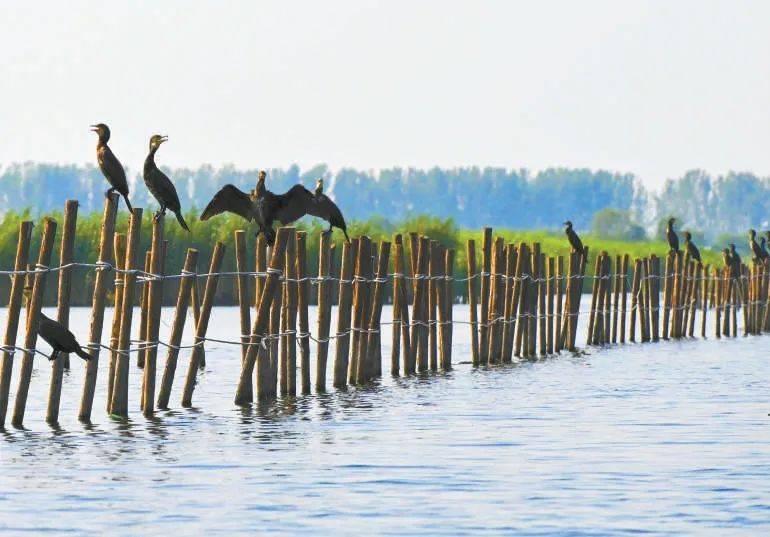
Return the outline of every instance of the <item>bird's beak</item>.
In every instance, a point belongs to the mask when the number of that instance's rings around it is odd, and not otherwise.
[[[164,135],[162,135],[160,141],[162,143],[168,141],[168,137]]]
[[[95,125],[90,125],[90,129],[89,130],[93,132],[98,132],[98,127]]]

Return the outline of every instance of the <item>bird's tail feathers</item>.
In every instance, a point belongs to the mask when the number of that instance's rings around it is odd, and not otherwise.
[[[133,209],[127,194],[122,194],[123,197],[125,201],[127,208],[131,214],[132,212],[133,214]]]
[[[88,353],[80,347],[78,347],[75,352],[79,357],[86,361],[92,360],[91,359],[91,357],[89,353]]]
[[[175,215],[179,223],[184,230],[189,232],[190,230],[183,217],[181,211],[177,211],[176,210]]]

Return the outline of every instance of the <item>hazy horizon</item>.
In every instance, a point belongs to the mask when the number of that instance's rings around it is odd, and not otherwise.
[[[770,176],[770,113],[766,103],[770,90],[770,37],[764,25],[770,18],[770,3],[756,1],[718,2],[465,2],[259,2],[140,2],[117,4],[78,1],[66,3],[2,4],[0,14],[7,24],[0,36],[0,55],[6,76],[0,90],[5,108],[1,125],[0,166],[13,162],[94,163],[95,136],[87,128],[94,122],[107,122],[113,130],[112,148],[127,168],[140,171],[150,134],[167,134],[171,140],[159,152],[158,163],[170,167],[232,164],[238,169],[284,167],[295,163],[304,169],[323,162],[333,169],[348,166],[357,168],[495,166],[536,171],[550,167],[589,168],[636,174],[647,188],[658,188],[664,180],[698,167],[714,175],[733,170]]]

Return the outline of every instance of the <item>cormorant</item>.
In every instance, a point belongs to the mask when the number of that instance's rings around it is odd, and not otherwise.
[[[724,262],[725,268],[726,268],[732,273],[733,264],[732,259],[729,248],[725,248],[722,250],[722,254]]]
[[[679,252],[679,242],[678,237],[676,233],[673,228],[673,225],[676,219],[671,216],[668,221],[666,232],[667,239],[670,247],[670,250],[674,252]]]
[[[328,196],[323,193],[323,178],[318,178],[314,193],[313,204],[308,207],[308,214],[319,217],[329,222],[329,227],[328,231],[331,232],[333,227],[337,227],[343,231],[347,243],[350,242],[346,229],[346,224],[343,215],[338,207]]]
[[[249,195],[231,184],[226,185],[216,193],[199,218],[204,221],[223,212],[231,212],[239,215],[248,221],[255,220],[259,227],[259,232],[264,233],[268,245],[273,245],[275,237],[275,232],[272,227],[274,221],[278,220],[281,224],[286,225],[308,214],[328,220],[336,216],[326,205],[318,203],[314,195],[306,188],[298,183],[282,194],[276,194],[266,189],[265,184],[266,173],[261,170],[256,187]]]
[[[760,241],[760,249],[762,250],[764,258],[770,258],[770,252],[767,251],[766,244],[766,238],[761,236]]]
[[[134,212],[127,195],[129,191],[124,169],[107,144],[110,138],[110,130],[107,125],[100,123],[101,124],[91,125],[91,131],[98,133],[97,154],[97,160],[100,168],[103,174],[112,187],[106,191],[105,196],[107,196],[114,191],[119,192],[123,197],[130,212]]]
[[[685,245],[686,251],[690,258],[696,260],[699,264],[703,264],[702,263],[701,257],[698,249],[691,240],[693,235],[688,231],[684,232]]]
[[[759,245],[756,241],[756,231],[753,229],[749,229],[749,244],[752,252],[754,256],[754,261],[757,262],[762,261],[766,258],[767,254]]]
[[[181,208],[177,192],[173,184],[170,180],[156,165],[154,159],[155,153],[162,143],[168,140],[168,136],[154,135],[150,138],[149,147],[149,153],[145,160],[143,174],[145,183],[148,189],[155,198],[160,203],[160,208],[155,217],[156,219],[164,216],[167,208],[171,210],[175,215],[179,223],[184,230],[190,231],[181,213]]]
[[[572,248],[572,253],[578,253],[582,255],[584,252],[584,247],[581,240],[577,234],[573,229],[573,224],[570,220],[564,222],[565,229],[565,233]]]
[[[742,260],[740,256],[737,251],[734,243],[729,243],[729,249],[730,257],[732,265],[731,269],[732,269],[734,277],[737,277],[741,274]]]
[[[39,336],[51,346],[53,351],[49,358],[50,361],[57,360],[59,353],[74,353],[86,361],[90,360],[91,356],[83,350],[73,334],[68,329],[58,322],[48,317],[40,311],[38,330]],[[31,291],[31,287],[25,287],[24,294],[29,298]]]

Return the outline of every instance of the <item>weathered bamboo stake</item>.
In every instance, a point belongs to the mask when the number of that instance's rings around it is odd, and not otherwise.
[[[78,202],[74,200],[66,200],[60,252],[60,268],[59,275],[57,301],[57,321],[65,327],[69,327],[69,315],[72,273],[72,267],[65,267],[73,261],[74,240],[76,233]],[[58,422],[63,374],[65,368],[69,369],[68,354],[63,354],[51,363],[51,379],[49,387],[48,400],[46,415],[46,422],[53,424]]]
[[[763,331],[770,331],[770,260],[765,260],[765,280],[762,300],[764,303],[763,308],[762,325]]]
[[[480,364],[485,365],[488,363],[489,318],[490,282],[490,276],[492,260],[492,228],[486,226],[483,231],[482,248],[482,266],[480,291],[481,295],[480,300]]]
[[[554,303],[555,281],[555,259],[549,255],[547,263],[547,272],[546,276],[547,280],[546,287],[547,302],[546,309],[546,318],[547,322],[546,333],[546,352],[549,354],[553,354],[554,350]]]
[[[139,311],[140,315],[138,337],[139,343],[136,358],[136,366],[143,369],[145,362],[145,358],[147,350],[147,341],[146,337],[149,311],[148,306],[150,290],[150,280],[145,280],[139,284],[139,292],[140,296],[139,303]],[[151,273],[151,250],[146,250],[144,260],[144,273]]]
[[[280,367],[281,354],[280,341],[280,334],[282,331],[282,319],[286,317],[283,315],[285,298],[285,283],[281,281],[274,295],[272,305],[270,311],[270,316],[268,332],[264,337],[268,348],[269,364],[269,388],[267,393],[271,393],[276,397],[278,393],[278,374]],[[285,258],[281,258],[280,274],[285,275]],[[261,363],[257,368],[261,368]]]
[[[110,350],[107,384],[107,392],[106,409],[108,413],[111,407],[117,361],[122,309],[122,301],[125,278],[124,272],[116,272],[114,283],[114,298],[113,319],[111,327],[110,345],[111,351]],[[122,233],[114,233],[113,251],[115,262],[115,266],[121,269],[125,267],[126,245],[126,236]]]
[[[532,358],[536,357],[537,347],[537,334],[539,313],[538,306],[539,283],[542,278],[541,269],[542,265],[541,260],[540,242],[533,242],[532,247],[532,268],[533,284],[528,288],[530,289],[528,325],[528,356]]]
[[[641,306],[640,311],[640,320],[641,326],[642,342],[650,342],[650,334],[649,311],[651,294],[649,291],[650,285],[649,256],[642,259],[641,275],[640,302]]]
[[[640,259],[636,258],[634,262],[631,296],[631,306],[629,328],[629,342],[636,342],[636,320],[639,309],[639,293],[641,273],[641,267],[642,263]]]
[[[702,288],[701,305],[701,337],[705,339],[706,337],[706,328],[708,305],[709,292],[710,272],[710,266],[706,264],[703,270]]]
[[[31,377],[37,339],[40,314],[50,261],[57,227],[57,223],[53,219],[45,218],[43,226],[43,234],[34,279],[32,294],[28,307],[28,313],[26,321],[26,333],[24,341],[24,349],[18,386],[12,418],[12,424],[17,427],[22,427]]]
[[[477,310],[478,298],[476,282],[477,275],[476,268],[476,261],[475,242],[473,239],[469,239],[466,244],[468,282],[469,324],[470,322],[471,341],[472,363],[476,367],[480,364],[479,342],[479,332]]]
[[[163,279],[157,278],[150,281],[147,305],[148,312],[145,341],[152,347],[147,349],[145,357],[144,371],[142,389],[142,402],[141,407],[145,416],[152,416],[154,412],[157,356],[159,335],[160,320],[163,292]],[[150,273],[163,276],[163,250],[164,224],[165,218],[153,218],[152,232]]]
[[[204,291],[199,320],[196,326],[194,345],[191,353],[180,405],[186,408],[192,407],[192,397],[195,386],[201,353],[203,347],[219,279],[219,275],[225,250],[223,242],[217,241],[214,247]],[[241,393],[247,395],[254,391],[243,385]],[[251,376],[249,375],[247,383],[251,383]]]
[[[517,319],[515,327],[514,354],[517,357],[527,356],[527,346],[525,342],[527,338],[528,320],[527,322],[529,288],[532,284],[531,277],[531,255],[528,247],[524,242],[520,243],[518,257],[521,265],[517,270],[519,276],[518,283],[519,281],[520,294]]]
[[[319,281],[317,299],[318,306],[317,313],[317,331],[318,337],[316,367],[316,381],[315,385],[317,393],[326,391],[326,381],[331,315],[331,299],[330,295],[332,282],[331,277],[331,233],[323,232],[320,237],[319,246],[319,258],[318,275]]]
[[[11,289],[7,315],[2,362],[0,369],[0,429],[4,428],[7,411],[13,364],[19,321],[22,302],[25,276],[20,272],[25,270],[29,256],[30,244],[33,226],[32,222],[28,221],[20,222],[14,270],[17,274],[11,277]]]
[[[662,338],[666,341],[669,337],[669,326],[671,309],[672,291],[672,277],[674,261],[674,252],[670,252],[666,255],[665,264],[664,282],[663,293],[664,305],[662,327]]]
[[[589,313],[589,321],[586,344],[590,345],[594,344],[595,338],[595,329],[597,318],[597,308],[600,284],[601,266],[601,254],[595,257],[595,265],[593,277],[591,301],[591,305]]]
[[[501,353],[501,363],[509,363],[511,360],[513,334],[515,329],[515,324],[513,321],[515,313],[512,304],[514,292],[514,278],[517,260],[515,245],[507,244],[505,250],[505,260],[504,294],[505,298],[503,306],[502,348]]]
[[[722,321],[723,277],[723,270],[715,267],[713,284],[714,290],[715,325],[715,335],[716,339],[721,339],[722,324],[721,319]]]
[[[525,261],[523,253],[525,245],[522,241],[517,248],[514,244],[509,245],[514,264],[514,269],[511,275],[510,282],[512,287],[510,292],[511,296],[510,302],[506,308],[506,314],[508,323],[504,332],[503,345],[503,362],[510,363],[512,358],[517,327],[517,314],[522,294],[522,272]]]
[[[376,351],[380,346],[379,334],[381,329],[381,317],[387,280],[388,269],[390,258],[390,250],[391,246],[390,242],[382,241],[379,246],[379,254],[377,259],[378,263],[375,276],[376,280],[372,292],[372,302],[371,313],[368,324],[368,347],[369,351],[367,380],[371,380],[374,377],[381,375],[381,365],[376,363],[382,359]],[[394,330],[398,329],[394,325]]]
[[[178,293],[171,333],[169,339],[165,365],[161,381],[156,408],[167,409],[174,380],[182,338],[190,300],[193,281],[196,279],[195,274],[197,268],[198,250],[188,248],[186,254],[183,268],[181,273],[183,276],[180,280]]]
[[[429,251],[429,239],[426,237],[421,237],[418,252],[418,261],[417,265],[418,273],[414,276],[421,275],[417,281],[418,285],[415,294],[413,306],[413,312],[414,330],[411,335],[412,346],[416,351],[416,364],[418,372],[425,372],[428,368],[428,336],[426,310],[423,306],[427,303],[427,283],[426,279],[430,254]]]
[[[595,314],[595,319],[593,337],[593,345],[601,345],[604,340],[604,335],[605,319],[604,310],[607,278],[609,276],[606,271],[607,267],[606,259],[608,257],[606,252],[602,252],[597,258],[598,266],[598,290]]]
[[[568,257],[567,273],[565,281],[565,294],[562,321],[560,331],[560,348],[564,349],[571,350],[570,343],[572,331],[572,304],[574,293],[573,286],[575,285],[578,263],[578,254],[573,251],[571,251]]]
[[[619,314],[620,289],[622,276],[621,271],[621,267],[622,259],[620,255],[615,255],[614,275],[612,280],[613,302],[612,318],[611,335],[611,343],[617,343]]]
[[[362,334],[365,329],[365,320],[368,298],[366,294],[367,266],[371,266],[370,257],[370,239],[363,235],[359,240],[358,252],[356,263],[353,291],[353,312],[352,339],[350,363],[348,374],[348,384],[355,386],[358,382],[358,372],[361,367],[360,361],[362,341]]]
[[[741,269],[740,290],[740,299],[743,310],[743,320],[744,336],[750,334],[750,326],[749,315],[750,309],[748,301],[748,267],[744,264]]]
[[[443,267],[443,258],[439,261],[438,243],[434,240],[430,240],[430,256],[428,268],[429,279],[428,282],[427,313],[429,345],[428,346],[429,368],[434,371],[438,369],[438,350],[437,346],[438,342],[437,335],[436,315],[437,303],[437,278],[439,262]]]
[[[287,381],[287,395],[296,397],[296,389],[297,381],[296,377],[297,365],[296,344],[297,310],[298,295],[297,282],[297,236],[295,231],[289,235],[285,256],[286,292],[286,326],[285,335],[282,339],[282,343],[286,346],[287,354],[286,369],[282,371]]]
[[[335,388],[345,388],[347,381],[347,374],[349,366],[349,360],[351,317],[351,300],[352,302],[354,260],[352,256],[353,245],[357,244],[359,239],[353,239],[352,244],[342,243],[340,278],[338,290],[338,311],[336,348],[334,365],[333,384]]]
[[[256,364],[252,389],[256,389],[258,393],[257,398],[262,399],[271,397],[270,392],[270,380],[271,378],[269,345],[264,344],[259,346],[257,352],[261,357],[256,360]],[[257,235],[255,247],[255,269],[257,273],[262,274],[255,277],[254,312],[254,319],[258,312],[259,304],[266,279],[267,261],[267,245],[263,232]],[[268,369],[265,371],[260,371],[260,364],[266,365]],[[246,345],[246,351],[247,355],[250,345]],[[251,327],[248,327],[247,332],[251,332]],[[248,392],[244,395],[248,398]],[[248,390],[248,384],[245,389]]]
[[[604,305],[603,318],[604,322],[602,344],[610,344],[611,322],[611,315],[612,281],[614,277],[612,271],[612,262],[609,255],[605,254],[604,258],[605,268],[605,278],[603,294],[604,298]]]
[[[126,251],[125,270],[130,271],[124,274],[123,293],[121,306],[121,320],[116,359],[115,375],[109,413],[117,416],[128,417],[128,386],[130,357],[129,353],[135,291],[137,277],[136,268],[140,238],[142,210],[141,208],[135,208],[129,219],[129,227]]]
[[[454,271],[456,251],[451,248],[446,250],[445,257],[445,267],[444,271],[446,279],[446,287],[447,297],[445,302],[446,310],[444,329],[446,351],[442,368],[446,371],[451,370],[452,366],[453,321],[453,295]]]
[[[655,255],[649,255],[649,262],[648,276],[649,280],[649,317],[650,339],[655,342],[659,341],[659,319],[658,315],[659,309],[659,291],[658,286],[660,274],[659,270],[658,259]]]
[[[576,351],[576,338],[579,321],[580,307],[587,263],[589,255],[589,247],[585,246],[583,251],[578,260],[578,271],[576,275],[577,284],[574,288],[575,296],[572,305],[573,310],[570,318],[571,322],[570,351]]]
[[[540,252],[538,263],[538,319],[538,351],[541,356],[545,356],[547,347],[547,335],[546,330],[547,326],[546,311],[546,255]]]
[[[274,297],[280,290],[281,269],[285,263],[285,252],[290,229],[283,227],[278,230],[274,245],[271,249],[271,257],[269,266],[266,270],[267,274],[260,298],[259,306],[252,325],[249,350],[246,357],[242,362],[242,366],[235,398],[235,405],[243,405],[252,402],[248,397],[251,392],[246,385],[251,383],[257,356],[260,360],[260,372],[264,372],[265,377],[258,383],[258,387],[269,386],[271,380],[272,369],[271,365],[265,363],[269,358],[266,353],[258,353],[258,349],[264,338],[270,322]],[[265,392],[258,390],[257,395],[260,399],[272,397],[275,393],[274,388]]]
[[[401,297],[400,302],[401,333],[403,364],[404,374],[414,374],[415,370],[415,365],[413,361],[410,362],[410,357],[414,356],[411,351],[413,343],[410,338],[409,307],[408,294],[412,286],[408,284],[408,280],[406,280],[406,270],[404,262],[404,258],[403,247],[401,247],[401,253],[399,262],[395,266],[397,272],[404,275],[400,290]]]
[[[299,342],[300,354],[301,392],[305,395],[311,393],[309,321],[308,305],[309,301],[309,283],[307,279],[307,254],[306,241],[307,233],[303,231],[297,231],[297,251],[296,262],[297,288],[298,328],[297,338]]]
[[[195,278],[191,290],[191,299],[194,325],[197,326],[200,318],[201,300],[198,278]],[[199,361],[201,369],[205,368],[206,361],[205,356],[205,349],[201,347],[200,356],[200,361]]]
[[[359,385],[363,384],[369,380],[369,375],[370,365],[369,361],[368,332],[368,325],[371,315],[372,301],[372,294],[373,264],[375,260],[376,243],[367,238],[363,257],[361,258],[363,263],[360,274],[360,286],[361,294],[358,296],[362,303],[361,308],[361,318],[358,333],[359,344],[357,349],[355,377],[354,382]]]
[[[487,333],[488,337],[487,362],[490,364],[496,364],[500,362],[500,346],[501,342],[503,325],[499,321],[501,314],[502,307],[499,303],[500,294],[499,289],[501,282],[500,273],[503,269],[502,260],[502,249],[504,244],[503,239],[498,237],[493,243],[492,247],[489,283],[489,293],[487,321],[490,325]]]
[[[727,267],[723,270],[724,278],[722,289],[723,318],[723,325],[722,334],[727,337],[730,337],[731,298],[734,279],[733,271],[731,267]]]
[[[672,307],[671,320],[670,337],[675,339],[680,337],[680,336],[677,330],[679,313],[680,292],[681,282],[681,266],[683,258],[681,252],[672,252],[673,257],[672,262],[673,274],[671,282],[671,309]]]
[[[404,273],[402,268],[400,268],[403,263],[403,243],[401,234],[395,234],[393,243],[394,245],[393,251],[394,265],[393,285],[392,286],[393,294],[392,303],[393,301],[392,315],[393,323],[392,327],[391,356],[390,372],[392,376],[399,376],[400,372],[401,348],[401,339],[403,320],[401,313],[402,311],[402,287],[404,284]]]
[[[419,237],[417,232],[409,232],[410,255],[409,259],[410,263],[410,270],[412,275],[417,274],[418,266]],[[408,300],[413,302],[414,293],[416,290],[418,283],[416,279],[413,279],[410,291],[408,294]],[[353,264],[357,258],[355,255],[353,258]]]
[[[689,324],[689,307],[691,295],[694,263],[690,256],[686,254],[685,259],[685,266],[684,285],[682,305],[682,315],[681,336],[686,337]]]
[[[558,353],[562,350],[562,343],[561,328],[563,325],[563,295],[564,287],[563,283],[564,275],[564,257],[561,255],[556,257],[556,280],[555,284],[556,300],[556,313],[554,351]]]
[[[702,265],[699,263],[693,263],[693,274],[690,297],[689,308],[689,315],[688,336],[692,338],[694,336],[695,316],[697,304],[699,287],[698,283],[702,276]]]
[[[676,318],[677,322],[676,337],[681,338],[686,335],[684,328],[685,313],[687,300],[688,282],[688,276],[690,261],[689,255],[678,254],[681,256],[683,255],[682,259],[678,283],[677,296],[677,313]]]
[[[620,323],[619,330],[620,334],[619,341],[621,344],[625,343],[626,337],[626,325],[627,303],[628,271],[629,255],[627,254],[623,254],[620,275],[621,298],[620,315]]]
[[[446,343],[444,331],[446,318],[446,281],[445,276],[446,250],[442,245],[438,244],[436,249],[437,257],[435,261],[436,266],[435,271],[435,290],[436,296],[435,300],[436,304],[436,320],[435,324],[437,336],[437,356],[438,362],[437,367],[441,367],[445,360]]]

